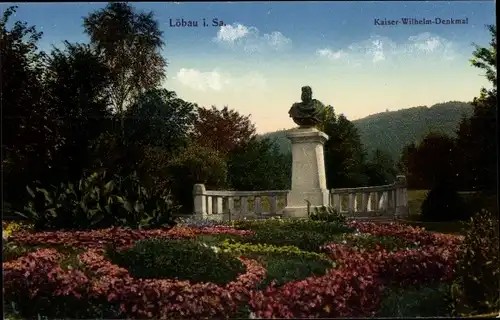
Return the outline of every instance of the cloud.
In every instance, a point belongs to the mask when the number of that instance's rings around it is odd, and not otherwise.
[[[454,59],[455,54],[454,50],[454,46],[452,42],[444,38],[426,32],[418,35],[409,37],[408,40],[408,48],[410,53],[416,53],[425,54],[436,53],[446,60],[450,60]]]
[[[335,51],[330,50],[330,49],[325,48],[323,49],[318,49],[316,52],[316,54],[320,56],[325,57],[331,60],[337,60],[346,58],[348,55],[345,51],[341,50]]]
[[[405,41],[397,43],[389,38],[377,35],[372,36],[368,39],[350,44],[347,48],[332,49],[330,48],[324,48],[316,50],[316,54],[324,58],[334,61],[348,62],[349,64],[358,65],[362,63],[380,64],[386,61],[390,61],[420,57],[432,55],[434,57],[446,60],[450,60],[454,58],[454,46],[452,42],[441,37],[426,32],[413,36],[408,37]]]
[[[174,79],[183,85],[199,91],[214,91],[218,92],[227,89],[236,91],[243,90],[250,88],[265,86],[266,80],[262,75],[253,72],[240,76],[233,76],[228,73],[224,73],[217,70],[203,72],[196,69],[181,68],[177,73]]]
[[[258,29],[254,27],[248,27],[238,23],[231,25],[221,26],[217,33],[217,36],[212,40],[220,45],[236,49],[243,49],[244,51],[249,53],[262,52],[266,50],[283,50],[288,48],[291,46],[292,40],[286,37],[279,31],[275,31],[261,35]]]

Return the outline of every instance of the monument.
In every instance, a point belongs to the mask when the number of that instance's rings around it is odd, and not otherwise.
[[[314,207],[328,206],[329,202],[329,192],[326,186],[326,181],[324,155],[324,143],[329,139],[326,134],[315,128],[319,124],[323,121],[325,112],[325,106],[319,101],[312,98],[312,90],[308,85],[302,88],[302,102],[294,103],[289,111],[290,118],[300,127],[287,131],[287,138],[291,140],[292,146],[292,179],[291,190],[287,196],[287,206],[284,210],[284,217],[297,218],[307,217],[308,200],[312,211]]]

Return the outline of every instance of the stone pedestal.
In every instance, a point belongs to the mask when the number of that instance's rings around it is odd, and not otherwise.
[[[287,138],[291,140],[292,144],[292,156],[293,160],[292,167],[292,179],[291,190],[287,196],[287,206],[284,210],[284,217],[299,218],[307,217],[307,199],[310,203],[312,211],[314,207],[328,206],[329,202],[329,192],[326,186],[326,181],[324,157],[324,143],[328,140],[328,136],[324,133],[314,128],[308,128],[306,129],[298,128],[287,131]]]

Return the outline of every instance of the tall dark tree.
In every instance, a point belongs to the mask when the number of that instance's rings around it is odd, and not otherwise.
[[[365,155],[358,131],[352,123],[343,114],[336,116],[333,108],[329,106],[325,109],[326,115],[324,122],[319,128],[329,136],[329,139],[324,146],[327,183],[328,188],[354,187],[366,185],[367,179],[364,173],[364,159]]]
[[[110,84],[111,80],[109,69],[92,50],[89,45],[65,43],[64,50],[54,49],[46,60],[46,68],[44,76],[44,86],[45,102],[51,118],[55,123],[55,127],[57,134],[54,141],[55,146],[52,167],[57,168],[57,181],[73,181],[80,178],[84,169],[90,166],[91,161],[89,152],[92,142],[111,127],[110,99],[104,89]]]
[[[458,146],[463,156],[461,171],[470,171],[468,182],[469,187],[475,190],[484,190],[495,191],[497,186],[497,141],[498,137],[497,132],[497,74],[496,59],[497,49],[496,26],[488,26],[492,39],[488,47],[481,47],[476,45],[476,49],[471,60],[472,66],[485,70],[485,75],[491,84],[491,88],[482,88],[479,97],[474,98],[473,104],[474,108],[473,115],[468,119],[463,119],[458,128]]]
[[[248,116],[242,115],[236,111],[227,107],[227,106],[220,110],[213,106],[210,108],[198,107],[198,116],[194,125],[193,138],[198,144],[210,147],[224,155],[238,147],[247,143],[255,136],[255,127]]]
[[[249,143],[239,146],[228,154],[228,178],[231,185],[235,190],[286,190],[290,188],[291,170],[292,159],[290,154],[282,154],[279,150],[278,146],[268,139],[253,139]]]
[[[458,154],[456,148],[454,139],[440,133],[429,133],[414,149],[408,148],[409,152],[406,156],[408,157],[406,165],[411,178],[409,185],[414,188],[425,189],[431,189],[440,183],[455,184],[457,179],[457,164]]]
[[[160,51],[164,45],[158,21],[154,19],[154,12],[137,12],[133,7],[126,3],[111,2],[105,8],[92,13],[84,18],[84,30],[90,36],[91,44],[101,57],[114,75],[115,79],[107,88],[112,99],[113,105],[121,118],[122,133],[124,131],[124,110],[133,102],[133,98],[146,91],[157,87],[166,77],[165,68],[167,64]]]
[[[177,150],[186,144],[196,118],[196,105],[185,101],[177,97],[175,92],[164,89],[153,89],[139,96],[136,102],[130,106],[126,113],[126,137],[130,142],[157,147],[161,147],[167,151],[172,152]]]
[[[10,28],[8,26],[10,18],[16,11],[17,7],[13,6],[4,11],[0,24],[1,94],[2,118],[2,167],[3,181],[2,185],[4,200],[8,202],[22,201],[21,196],[28,181],[42,178],[48,170],[48,164],[51,154],[51,138],[54,133],[52,129],[52,122],[43,103],[44,90],[42,85],[43,73],[43,53],[38,50],[37,44],[43,34],[34,27],[19,21],[14,22]]]
[[[376,149],[372,154],[370,158],[365,165],[366,169],[365,173],[368,178],[368,184],[372,186],[388,184],[394,182],[396,175],[396,168],[393,160],[390,154],[385,151],[380,149]]]

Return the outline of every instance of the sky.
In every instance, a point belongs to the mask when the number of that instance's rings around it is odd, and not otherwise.
[[[482,86],[488,86],[482,70],[472,67],[469,62],[475,44],[488,46],[490,36],[485,25],[495,23],[495,1],[428,1],[394,2],[345,1],[341,2],[184,2],[156,3],[136,2],[131,5],[142,11],[153,11],[164,34],[165,46],[161,53],[168,60],[167,79],[162,86],[176,92],[181,99],[206,107],[214,105],[220,108],[227,106],[245,115],[250,115],[259,133],[291,128],[295,126],[287,112],[292,104],[300,101],[301,87],[307,85],[312,87],[314,98],[334,107],[337,114],[342,113],[351,121],[376,113],[454,100],[471,102]],[[53,45],[58,46],[65,40],[72,42],[88,42],[89,38],[83,32],[83,17],[94,11],[105,7],[106,3],[21,3],[13,20],[25,21],[44,33],[39,48],[49,50]],[[176,27],[176,21],[197,22],[197,26]],[[410,19],[427,20],[432,24],[409,24]],[[444,24],[450,20],[464,22],[461,24]],[[13,4],[1,3],[2,10]]]

